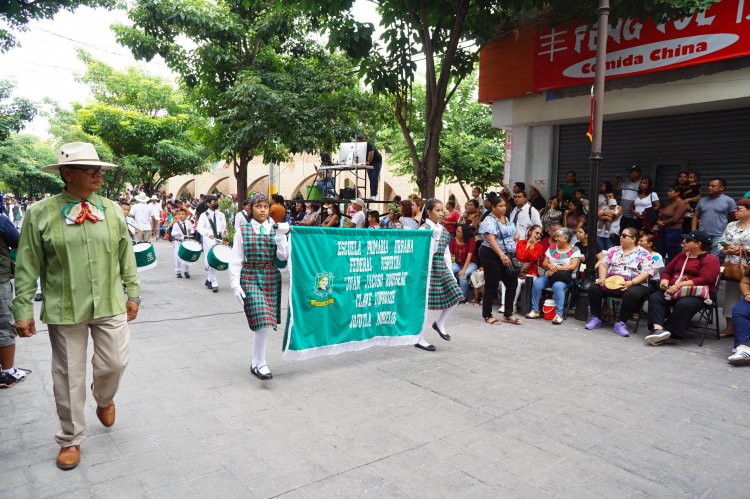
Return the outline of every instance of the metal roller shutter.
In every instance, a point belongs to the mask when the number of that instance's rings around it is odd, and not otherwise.
[[[603,157],[599,179],[613,182],[616,175],[626,178],[625,168],[634,164],[641,166],[644,175],[649,175],[655,180],[659,197],[666,197],[666,188],[674,182],[677,172],[683,169],[699,171],[702,175],[701,184],[704,189],[711,177],[724,177],[727,182],[726,194],[736,199],[750,189],[750,107],[730,110],[604,122]],[[575,171],[580,184],[589,191],[589,165],[590,143],[585,134],[589,124],[560,125],[557,160],[557,184],[564,183],[567,170]]]

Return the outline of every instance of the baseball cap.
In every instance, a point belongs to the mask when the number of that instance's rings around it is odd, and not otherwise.
[[[632,165],[628,167],[627,166],[626,171],[630,172],[631,171],[636,171],[640,172],[642,171],[641,167],[640,167],[636,165]]]
[[[700,230],[696,230],[683,235],[683,240],[688,241],[694,241],[699,242],[703,245],[707,245],[711,243],[711,239],[709,235],[705,232]]]
[[[365,207],[365,202],[360,198],[356,198],[353,202],[353,203],[358,205],[363,208]]]
[[[616,206],[617,204],[617,203],[616,199],[613,198],[608,200],[608,206]]]

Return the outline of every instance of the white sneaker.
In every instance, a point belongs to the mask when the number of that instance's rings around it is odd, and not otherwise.
[[[558,325],[562,324],[564,320],[560,315],[556,315],[553,319],[551,324]]]
[[[728,357],[728,361],[730,364],[739,366],[742,365],[750,365],[750,352],[744,350],[738,350],[732,355]]]
[[[535,319],[540,317],[540,313],[541,312],[532,310],[528,313],[527,313],[525,317],[531,319]]]
[[[665,330],[661,330],[660,332],[654,332],[654,334],[648,335],[644,338],[647,343],[654,346],[658,345],[662,343],[671,337],[671,333]]]
[[[505,310],[505,309],[504,305],[501,305],[498,309],[498,313],[503,314]]]

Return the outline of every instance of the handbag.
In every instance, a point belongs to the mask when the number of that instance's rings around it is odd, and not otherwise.
[[[722,274],[722,278],[726,281],[740,282],[748,270],[747,265],[742,263],[743,261],[747,261],[748,257],[747,251],[741,246],[739,258],[739,262],[735,263],[725,263]]]
[[[470,279],[473,289],[478,289],[482,287],[485,283],[484,272],[483,270],[477,270],[471,274]]]
[[[707,305],[711,305],[713,303],[710,297],[709,286],[696,286],[693,285],[680,287],[672,294],[665,290],[665,300],[669,301],[672,300],[677,300],[684,297],[697,297],[702,298]],[[686,257],[681,270],[680,274],[675,282],[678,283],[684,280],[683,276],[689,257]]]
[[[499,221],[495,218],[498,228],[498,232],[501,236],[501,242],[502,242],[505,254],[510,259],[510,263],[506,266],[506,274],[510,277],[518,277],[521,273],[521,269],[522,265],[520,261],[514,254],[509,253],[506,245],[502,236],[499,225]]]
[[[552,274],[547,276],[547,285],[550,286],[556,282],[562,282],[566,284],[571,284],[573,277],[573,270],[558,270]]]

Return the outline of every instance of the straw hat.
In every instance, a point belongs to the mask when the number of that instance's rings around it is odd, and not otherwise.
[[[100,166],[102,170],[109,170],[116,167],[114,164],[100,161],[99,157],[93,145],[89,143],[81,142],[71,142],[63,145],[58,152],[59,163],[43,167],[42,171],[48,173],[55,173],[59,172],[60,167],[67,166],[81,165],[88,166]]]
[[[141,193],[134,197],[135,200],[140,203],[147,203],[149,200],[148,196],[145,193],[141,192]]]
[[[625,281],[624,277],[619,275],[613,275],[605,278],[604,284],[607,289],[613,290],[617,290],[621,289],[624,285]]]

